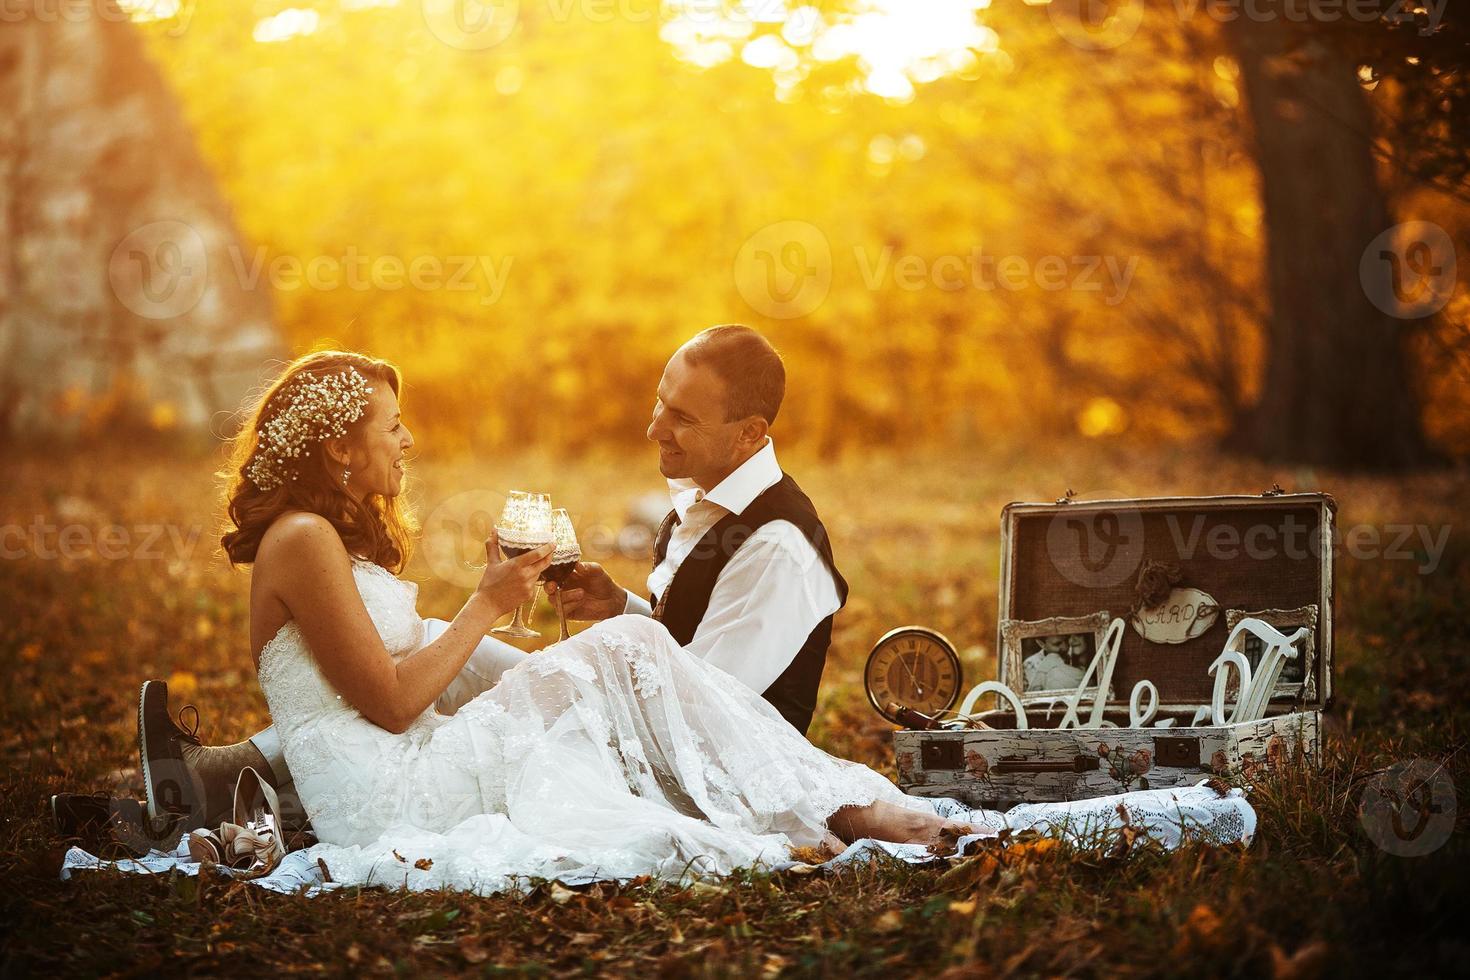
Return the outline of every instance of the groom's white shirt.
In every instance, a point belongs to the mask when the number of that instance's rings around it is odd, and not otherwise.
[[[816,626],[841,606],[833,576],[816,550],[793,523],[779,519],[763,525],[740,546],[717,578],[706,613],[686,650],[736,677],[756,692],[763,692],[784,672]],[[783,478],[770,437],[763,447],[707,494],[689,480],[668,480],[670,499],[681,523],[674,525],[664,559],[646,579],[650,595],[659,596],[668,588],[680,566],[711,527],[728,514],[742,514],[755,498]],[[624,612],[652,616],[652,609],[646,599],[629,591]]]

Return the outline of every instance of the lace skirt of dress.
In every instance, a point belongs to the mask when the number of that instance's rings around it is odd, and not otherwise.
[[[404,779],[413,800],[372,844],[344,847],[321,844],[318,851],[336,881],[499,891],[518,878],[720,875],[736,868],[788,864],[790,847],[821,842],[829,816],[844,805],[866,805],[878,799],[932,814],[932,804],[906,795],[884,776],[860,764],[829,755],[812,745],[758,695],[724,672],[683,651],[659,623],[625,615],[538,653],[505,674],[497,685],[427,732]]]

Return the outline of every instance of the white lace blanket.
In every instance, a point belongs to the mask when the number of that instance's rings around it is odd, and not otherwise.
[[[1152,790],[1071,803],[1021,805],[1006,813],[969,809],[958,801],[946,798],[927,800],[941,817],[965,820],[985,830],[958,841],[957,854],[970,842],[997,836],[1002,829],[1033,830],[1083,846],[1096,844],[1101,836],[1127,825],[1140,832],[1139,840],[1150,840],[1171,851],[1188,839],[1214,844],[1249,843],[1255,834],[1256,814],[1239,788],[1222,795],[1202,784],[1175,790]],[[418,868],[412,863],[445,847],[444,835],[407,831],[393,842],[404,860],[384,860],[371,885],[420,891],[443,888],[446,883],[433,873],[433,867]],[[345,886],[326,881],[320,864],[329,867],[336,847],[321,845],[288,854],[273,873],[252,882],[274,892],[316,895]],[[175,871],[194,876],[200,869],[183,842],[173,853],[154,852],[142,858],[107,862],[75,846],[66,853],[59,876],[68,880],[75,871],[108,868],[127,873],[157,874]],[[935,860],[925,847],[862,839],[816,869],[837,870],[850,863],[883,854],[912,864]],[[472,890],[477,894],[530,891],[535,881],[509,875],[483,880]],[[587,872],[555,876],[565,885],[574,886],[601,880],[628,880],[617,876]],[[772,866],[771,871],[814,868],[789,861]],[[691,866],[679,875],[681,881],[707,877]],[[494,818],[486,816],[487,826],[465,829],[495,833]]]

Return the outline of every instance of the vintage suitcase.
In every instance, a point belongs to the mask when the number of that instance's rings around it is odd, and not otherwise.
[[[912,795],[956,797],[972,805],[1003,809],[1018,803],[1090,798],[1135,789],[1189,785],[1215,773],[1243,779],[1303,755],[1314,759],[1320,751],[1320,714],[1332,698],[1333,629],[1333,526],[1336,503],[1327,494],[1270,491],[1260,496],[1181,497],[1081,502],[1066,498],[1052,504],[1012,503],[1003,510],[997,648],[999,680],[1017,691],[1029,726],[1018,731],[1014,708],[1001,706],[979,713],[992,730],[901,730],[894,733],[899,785]],[[1263,620],[1288,635],[1307,627],[1271,692],[1267,710],[1259,720],[1217,725],[1195,716],[1211,699],[1215,680],[1208,671],[1237,622],[1247,616]],[[1056,730],[1065,709],[1058,698],[1075,690],[1114,616],[1126,621],[1103,716],[1119,727]],[[1158,690],[1158,716],[1141,727],[1129,727],[1129,693],[1145,678]],[[1247,642],[1242,653],[1258,667],[1259,648]]]

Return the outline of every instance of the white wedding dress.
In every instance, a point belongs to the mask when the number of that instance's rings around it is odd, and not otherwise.
[[[320,842],[311,851],[335,882],[497,892],[536,878],[629,878],[645,874],[667,879],[791,863],[790,846],[820,844],[828,817],[841,806],[882,800],[931,814],[937,810],[990,827],[1052,826],[1082,818],[1117,824],[1120,798],[1143,824],[1156,817],[1164,834],[1183,819],[1217,841],[1248,838],[1255,820],[1240,796],[1221,797],[1206,787],[1030,808],[1014,817],[907,796],[883,776],[860,764],[833,757],[813,746],[765,701],[731,676],[683,651],[658,622],[623,615],[534,654],[450,717],[428,708],[403,734],[393,734],[363,718],[322,676],[295,623],[287,623],[262,649],[258,674],[298,792]],[[368,561],[353,559],[353,571],[362,599],[390,654],[398,660],[423,646],[423,622],[416,612],[417,586]]]

